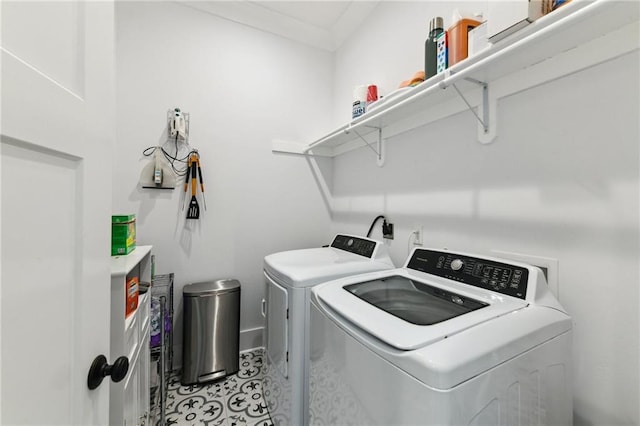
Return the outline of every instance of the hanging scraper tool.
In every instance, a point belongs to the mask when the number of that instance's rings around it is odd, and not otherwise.
[[[156,147],[152,159],[142,170],[139,182],[142,188],[153,189],[174,189],[176,184],[176,178],[175,174],[165,159],[161,147]]]

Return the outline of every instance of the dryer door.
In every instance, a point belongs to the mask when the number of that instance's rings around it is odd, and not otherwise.
[[[288,317],[288,294],[286,289],[274,281],[265,272],[266,284],[266,300],[267,304],[266,315],[266,352],[270,362],[280,373],[284,378],[288,377]]]

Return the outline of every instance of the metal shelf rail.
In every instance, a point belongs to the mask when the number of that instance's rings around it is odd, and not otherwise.
[[[150,343],[151,365],[156,366],[157,382],[151,386],[151,407],[154,418],[158,418],[157,425],[164,426],[166,419],[166,404],[167,386],[169,375],[173,370],[173,315],[174,311],[173,292],[174,273],[153,276],[151,288],[151,339]]]

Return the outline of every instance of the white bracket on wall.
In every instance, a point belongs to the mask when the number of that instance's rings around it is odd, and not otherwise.
[[[491,143],[495,137],[495,111],[496,105],[495,98],[490,99],[489,92],[489,88],[487,83],[482,81],[471,78],[464,78],[464,80],[481,86],[482,92],[482,101],[478,108],[480,113],[476,112],[469,102],[458,88],[455,83],[451,83],[453,87],[472,113],[473,113],[479,123],[478,136],[478,141],[483,144]]]
[[[364,126],[370,128],[377,129],[377,136],[376,148],[368,141],[357,132],[357,131],[350,128],[345,129],[345,133],[349,134],[352,130],[376,155],[377,165],[380,167],[384,166],[386,149],[385,148],[385,142],[382,136],[382,128],[373,126]]]
[[[278,139],[274,139],[272,142],[272,152],[307,157],[333,157],[331,150],[324,147],[311,148],[296,142],[292,142]]]

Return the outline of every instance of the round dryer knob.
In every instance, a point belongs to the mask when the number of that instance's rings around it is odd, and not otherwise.
[[[454,259],[451,263],[451,269],[455,271],[459,271],[464,265],[463,261],[460,259]]]

